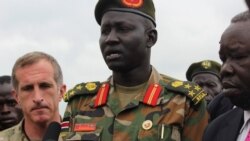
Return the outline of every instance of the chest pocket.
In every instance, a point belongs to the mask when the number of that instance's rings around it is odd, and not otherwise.
[[[96,129],[95,131],[91,131],[87,132],[88,131],[83,132],[79,131],[75,132],[70,132],[66,138],[66,141],[101,141],[101,140],[100,136],[101,138],[102,129]]]
[[[163,125],[164,124],[160,125],[153,125],[152,128],[151,128],[147,130],[142,128],[139,130],[138,137],[138,141],[153,141],[151,140],[158,141],[181,141],[181,139],[180,128],[176,126],[167,125]]]

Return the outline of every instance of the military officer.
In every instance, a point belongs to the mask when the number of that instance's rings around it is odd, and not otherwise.
[[[95,8],[95,18],[101,29],[101,33],[99,41],[101,52],[105,62],[112,73],[108,80],[104,82],[92,82],[79,84],[65,94],[64,98],[68,103],[63,119],[62,126],[62,131],[60,135],[61,140],[84,140],[127,141],[151,141],[155,140],[174,141],[182,141],[186,140],[193,141],[200,141],[204,130],[208,122],[208,116],[204,99],[206,93],[198,86],[193,83],[180,81],[159,73],[150,63],[150,59],[151,49],[157,41],[157,35],[154,4],[152,0],[99,0]]]
[[[201,60],[203,61],[196,62],[191,64],[188,69],[186,73],[186,77],[189,81],[193,81],[194,82],[204,89],[204,91],[208,94],[205,99],[206,99],[208,106],[207,104],[207,109],[210,115],[209,121],[211,121],[218,117],[220,115],[232,109],[233,105],[229,99],[223,94],[222,93],[222,88],[223,90],[220,73],[221,66],[222,65],[217,62],[212,60]]]
[[[187,70],[186,75],[187,80],[194,82],[204,89],[204,91],[208,94],[205,99],[206,99],[207,103],[208,103],[217,95],[222,91],[222,85],[220,77],[220,70],[221,66],[218,62],[211,60],[201,60],[203,61],[196,62],[191,64]]]

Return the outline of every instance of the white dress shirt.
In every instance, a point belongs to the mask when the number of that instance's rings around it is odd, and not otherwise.
[[[250,129],[250,119],[249,121],[250,117],[250,111],[244,111],[244,123],[240,131],[238,136],[237,141],[245,141],[245,140]]]

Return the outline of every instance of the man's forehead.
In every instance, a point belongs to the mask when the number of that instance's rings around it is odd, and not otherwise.
[[[250,28],[246,28],[249,27],[250,27],[250,21],[246,22],[239,22],[231,24],[223,33],[222,35],[219,43],[222,45],[227,45],[228,43],[233,44],[235,43],[248,41],[248,39],[250,35]]]
[[[248,21],[242,21],[234,23],[231,23],[228,28],[227,28],[223,34],[223,35],[226,34],[238,32],[246,31],[250,31],[250,29],[245,27],[250,27],[250,20],[246,20]]]
[[[2,83],[4,84],[0,84],[0,95],[3,93],[10,93],[12,89],[12,85],[9,83]]]
[[[121,21],[126,22],[138,20],[143,20],[144,18],[144,17],[131,13],[127,12],[111,11],[106,12],[103,16],[102,22],[103,21]]]

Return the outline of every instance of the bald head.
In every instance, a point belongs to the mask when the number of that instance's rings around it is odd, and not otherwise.
[[[247,5],[249,9],[250,7],[250,0],[245,0],[245,1]]]

